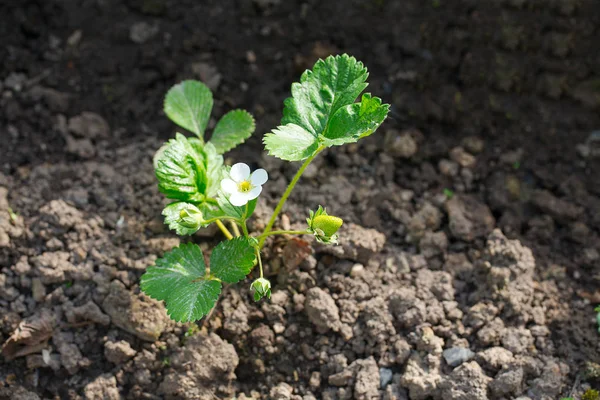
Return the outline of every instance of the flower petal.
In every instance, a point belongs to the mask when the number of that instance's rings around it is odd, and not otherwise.
[[[236,183],[232,179],[226,178],[221,181],[221,188],[224,192],[228,194],[232,194],[238,192],[238,187]]]
[[[247,196],[247,200],[249,201],[255,199],[259,196],[262,191],[262,186],[255,186],[249,191],[245,193],[243,193]]]
[[[251,192],[244,193],[240,192],[236,192],[231,195],[229,199],[230,203],[234,206],[242,206],[246,205],[249,200],[248,197],[248,193],[250,193]]]
[[[235,182],[239,183],[245,180],[247,180],[250,176],[250,169],[248,165],[244,163],[235,163],[237,164],[233,165],[230,171],[230,176]]]
[[[268,175],[265,169],[256,169],[251,175],[250,179],[253,186],[260,186],[267,182],[268,178]]]

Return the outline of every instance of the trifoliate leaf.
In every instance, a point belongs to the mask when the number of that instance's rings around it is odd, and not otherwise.
[[[185,202],[175,202],[166,206],[163,210],[162,215],[165,216],[165,222],[169,227],[170,229],[175,230],[178,235],[192,235],[201,227],[206,225],[202,225],[203,213],[195,206]]]
[[[251,244],[248,238],[242,237],[237,237],[230,240],[221,242],[213,251],[210,258],[210,268],[211,274],[225,282],[230,283],[236,283],[246,277],[250,272],[255,263],[256,258],[255,249]]]
[[[331,119],[328,126],[323,135],[325,137],[324,144],[328,146],[337,145],[341,145],[345,143],[355,142],[364,137],[368,136],[374,132],[385,119],[389,110],[389,104],[382,104],[381,99],[377,97],[372,97],[368,93],[363,95],[360,103],[356,103],[343,107],[336,112]]]
[[[319,145],[317,138],[298,125],[291,123],[289,124],[280,126],[264,136],[263,141],[266,149],[270,155],[289,161],[299,161],[308,158],[315,152]]]
[[[300,82],[292,85],[292,97],[285,100],[283,114],[282,125],[293,123],[303,128],[315,137],[321,134],[326,128],[329,118],[340,108],[354,102],[357,97],[367,86],[366,80],[368,76],[367,68],[354,58],[345,54],[340,56],[331,56],[324,60],[318,60],[312,71],[306,70],[300,78]]]
[[[157,300],[165,301],[168,315],[176,321],[181,322],[194,321],[200,319],[207,314],[215,304],[221,291],[221,283],[206,274],[206,268],[202,252],[197,244],[183,244],[167,253],[163,258],[156,260],[156,264],[148,269],[146,273],[142,275],[140,287],[147,295]]]
[[[353,104],[360,93],[366,88],[368,73],[363,64],[354,58],[345,54],[340,56],[331,56],[316,63],[312,71],[307,71],[301,76],[300,83],[292,84],[292,96],[284,101],[284,116],[279,127],[272,132],[265,135],[263,141],[269,154],[290,161],[299,161],[310,157],[323,145],[330,146],[355,141],[372,133],[381,123],[387,114],[388,106],[381,105],[381,99],[365,97],[361,103]],[[340,131],[345,128],[349,129],[344,133]]]
[[[186,201],[202,201],[204,198],[203,192],[205,191],[207,178],[203,157],[193,145],[183,135],[178,133],[175,139],[172,139],[157,152],[154,162],[155,166],[155,173],[159,182],[159,190],[169,198]]]
[[[219,154],[222,154],[242,143],[251,136],[255,129],[255,125],[254,118],[246,110],[233,110],[224,115],[217,123],[213,132],[210,142],[215,146],[216,150]]]
[[[206,85],[201,82],[193,80],[186,80],[172,87],[167,93],[164,103],[164,112],[174,123],[196,134],[202,139],[205,130],[208,123],[213,105],[213,99],[211,91]]]

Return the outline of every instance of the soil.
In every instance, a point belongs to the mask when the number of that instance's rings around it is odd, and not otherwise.
[[[594,0],[318,1],[242,0],[238,1],[104,0],[10,0],[0,3],[0,94],[0,341],[3,345],[0,373],[0,399],[441,399],[557,399],[580,394],[598,384],[600,355],[594,306],[600,303],[600,179],[600,69],[600,4]],[[274,286],[272,300],[253,303],[247,281],[226,288],[211,318],[192,324],[175,324],[167,318],[163,305],[139,293],[139,276],[158,256],[184,240],[193,240],[207,250],[222,238],[212,230],[182,240],[166,229],[159,215],[166,200],[158,193],[151,156],[176,130],[160,110],[168,87],[185,78],[203,79],[215,92],[215,118],[236,107],[248,109],[257,118],[257,135],[226,157],[268,169],[270,176],[252,226],[258,230],[297,168],[263,154],[260,138],[278,123],[291,83],[319,57],[345,52],[355,56],[370,68],[370,90],[393,105],[389,118],[376,134],[356,144],[328,151],[309,169],[286,207],[282,224],[302,224],[308,210],[322,204],[345,220],[338,247],[323,247],[309,241],[280,239],[270,241],[265,252],[267,273]]]

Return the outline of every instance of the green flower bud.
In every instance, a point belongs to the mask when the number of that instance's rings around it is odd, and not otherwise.
[[[308,226],[309,226],[308,231],[314,234],[317,241],[326,244],[337,244],[338,235],[336,233],[343,224],[343,220],[338,217],[328,215],[326,211],[323,207],[320,206],[316,212],[310,211],[310,216],[307,220]]]
[[[313,219],[313,229],[317,230],[318,229],[322,231],[325,236],[333,236],[339,229],[343,225],[343,221],[340,217],[325,215],[319,215]]]
[[[267,279],[263,278],[258,278],[251,284],[251,288],[254,292],[254,300],[258,302],[261,298],[266,297],[270,299],[271,295],[271,284]]]
[[[202,212],[194,206],[189,205],[188,207],[181,210],[179,214],[179,218],[178,223],[183,226],[190,229],[199,229],[204,221]]]

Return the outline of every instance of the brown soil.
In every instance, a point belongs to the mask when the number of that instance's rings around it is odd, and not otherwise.
[[[580,394],[595,384],[588,364],[600,362],[594,306],[600,303],[600,179],[600,74],[600,4],[593,0],[420,1],[307,1],[301,4],[276,0],[208,1],[135,0],[10,1],[0,3],[0,94],[0,343],[4,343],[4,357],[0,359],[0,399],[171,399],[258,398],[283,399],[555,399]],[[185,78],[203,79],[215,89],[215,118],[234,107],[246,108],[257,117],[257,135],[227,157],[267,169],[270,175],[253,224],[258,229],[297,167],[264,155],[259,138],[277,124],[291,83],[318,58],[345,51],[370,67],[370,90],[392,104],[390,117],[376,134],[357,145],[326,152],[307,172],[284,211],[290,224],[302,223],[308,210],[322,204],[346,221],[337,248],[313,246],[313,253],[298,263],[294,256],[305,247],[304,241],[271,240],[266,250],[267,269],[274,288],[272,300],[254,303],[248,290],[250,280],[227,288],[210,320],[184,325],[169,322],[162,306],[139,293],[138,278],[155,259],[181,241],[163,226],[160,213],[165,203],[152,172],[151,156],[176,129],[161,112],[163,95],[170,86]],[[221,237],[205,231],[191,239],[209,249]]]

